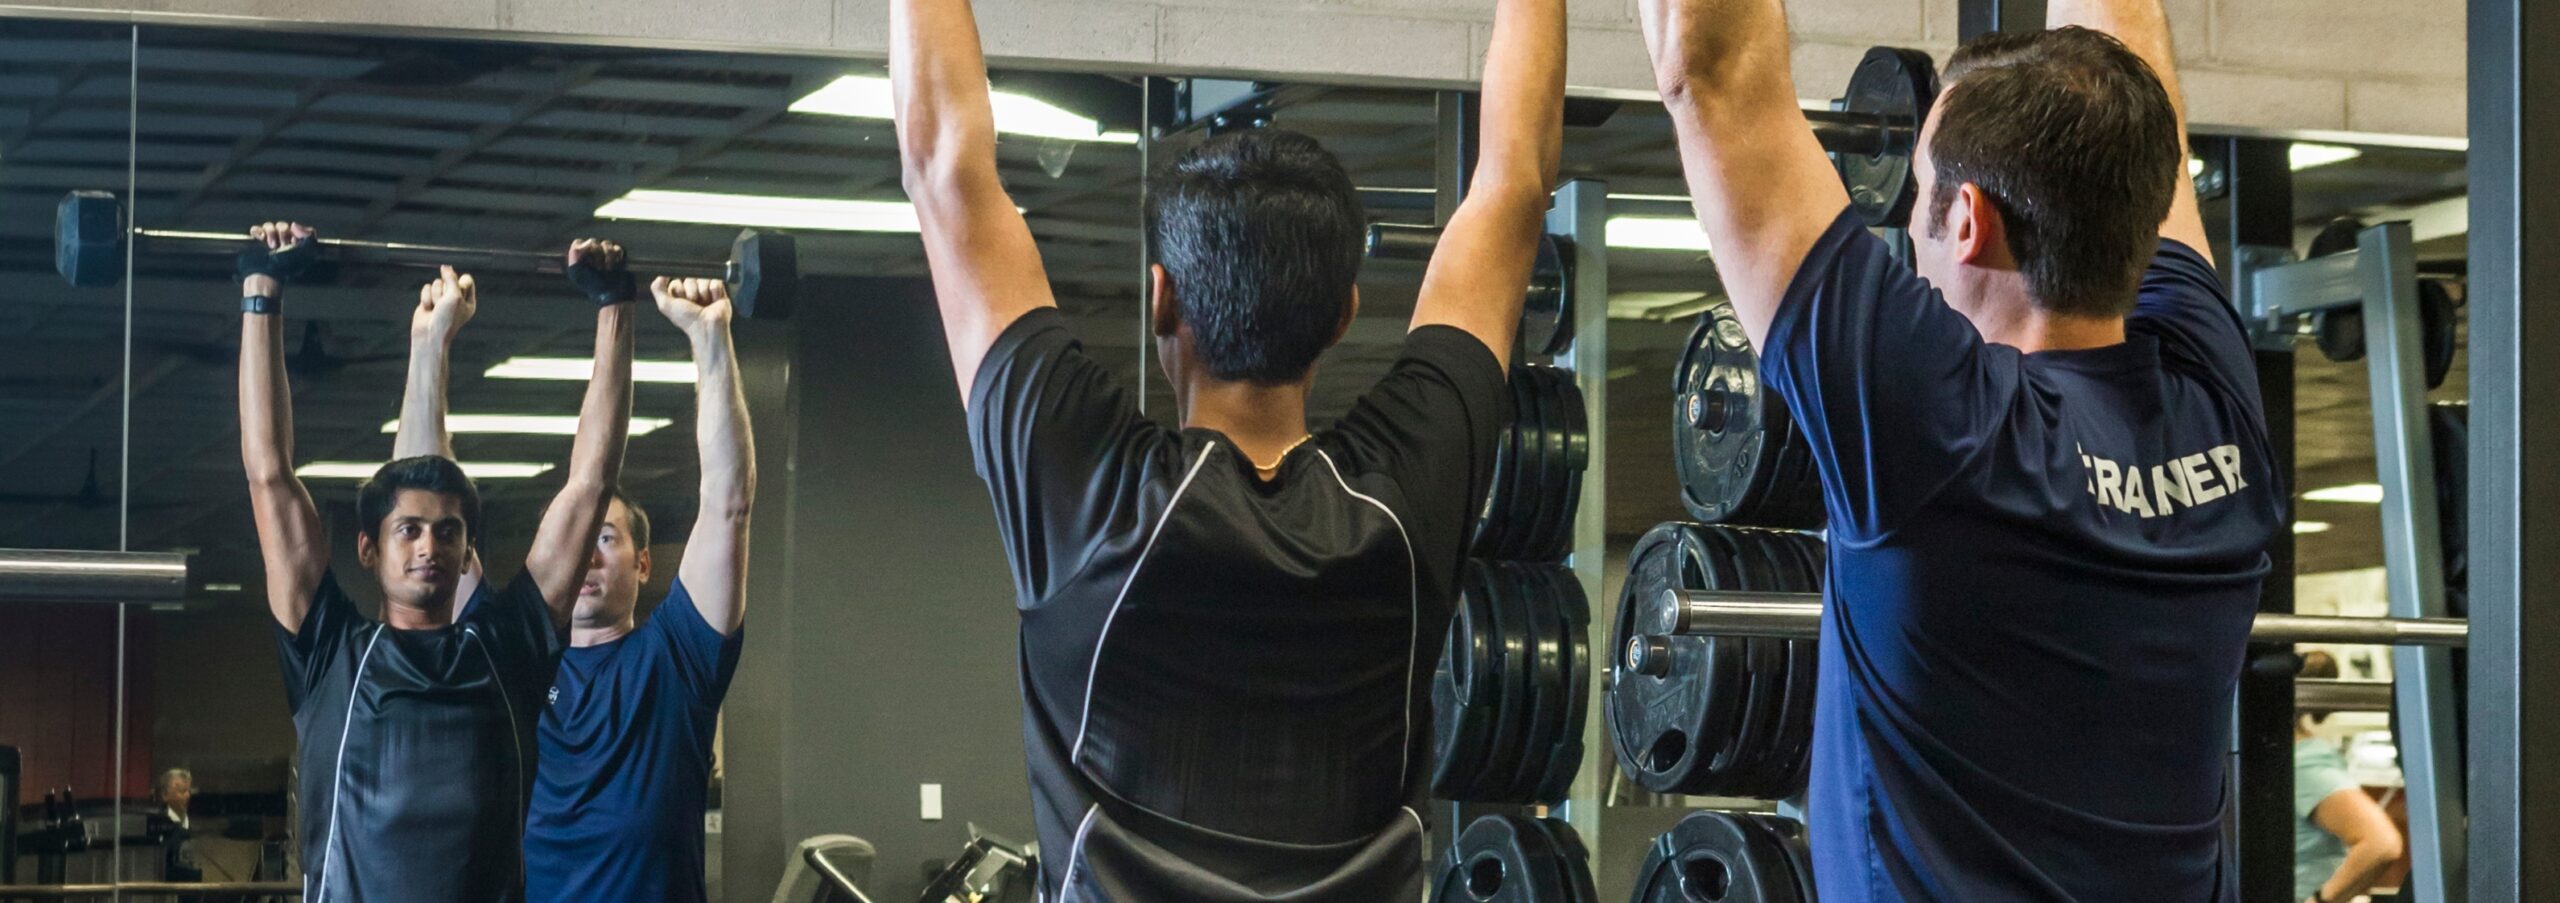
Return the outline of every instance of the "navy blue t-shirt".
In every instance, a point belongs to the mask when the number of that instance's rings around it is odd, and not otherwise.
[[[2251,350],[2212,267],[2190,248],[2164,239],[2145,274],[2124,343],[2096,349],[2028,353],[1993,343],[1845,212],[1815,245],[1786,293],[1767,338],[1762,374],[1803,425],[1820,465],[1830,518],[1829,579],[1807,818],[1823,901],[2210,900],[2237,899],[2221,838],[2231,698],[2285,496],[2272,467]]]
[[[704,816],[716,715],[737,665],[744,627],[725,637],[705,621],[679,578],[667,598],[648,619],[620,640],[565,650],[538,730],[541,753],[525,837],[526,901],[700,901],[705,899]]]

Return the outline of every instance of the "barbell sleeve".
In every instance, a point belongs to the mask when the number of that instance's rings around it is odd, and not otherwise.
[[[1671,589],[1665,591],[1642,632],[1656,636],[1747,636],[1787,639],[1818,638],[1823,607],[1822,594]],[[2279,614],[2258,614],[2251,630],[2251,641],[2265,644],[2332,643],[2459,647],[2467,645],[2467,620],[2454,618],[2343,617]]]
[[[183,600],[187,586],[187,559],[180,553],[0,549],[0,601],[27,602],[159,602]]]

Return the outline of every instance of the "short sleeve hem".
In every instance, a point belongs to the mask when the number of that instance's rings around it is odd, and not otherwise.
[[[1468,398],[1500,397],[1508,378],[1497,356],[1480,338],[1469,332],[1452,326],[1433,324],[1411,330],[1405,341],[1404,356],[1429,362],[1441,368]]]
[[[1764,368],[1772,361],[1784,359],[1784,355],[1772,353],[1769,349],[1790,347],[1805,320],[1812,315],[1807,309],[1819,286],[1815,281],[1834,269],[1833,262],[1856,236],[1872,237],[1853,208],[1844,208],[1808,250],[1780,299],[1764,341],[1761,356]]]

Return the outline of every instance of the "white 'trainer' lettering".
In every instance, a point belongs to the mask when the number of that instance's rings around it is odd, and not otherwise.
[[[2122,463],[2077,447],[2075,451],[2084,466],[2084,487],[2098,504],[2145,518],[2164,516],[2217,501],[2251,485],[2242,475],[2241,451],[2237,445],[2227,444],[2150,465]]]

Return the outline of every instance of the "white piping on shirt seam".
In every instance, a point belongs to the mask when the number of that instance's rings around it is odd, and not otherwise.
[[[1091,701],[1100,657],[1111,625],[1124,600],[1176,506],[1217,444],[1212,442],[1205,446],[1174,492],[1131,569],[1112,605],[1097,637],[1089,668],[1076,739],[1071,749],[1070,763],[1080,764],[1081,749],[1090,723]]]
[[[1069,850],[1068,868],[1062,879],[1060,894],[1061,900],[1068,899],[1074,885],[1074,881],[1083,858],[1083,850],[1088,833],[1098,813],[1098,803],[1089,804],[1088,813],[1081,822]]]
[[[500,696],[503,710],[510,726],[515,765],[514,784],[518,791],[519,803],[519,825],[530,813],[526,803],[524,785],[525,769],[522,755],[521,734],[513,715],[511,698],[486,641],[482,639],[477,646],[483,654],[484,662],[491,668],[491,676]],[[479,639],[474,629],[467,625],[462,630],[467,639]],[[523,880],[525,867],[522,858],[518,856],[519,882]]]
[[[1401,807],[1416,823],[1418,831],[1417,842],[1419,857],[1427,866],[1431,850],[1430,835],[1427,826],[1421,816],[1408,805]]]
[[[1336,481],[1347,494],[1373,505],[1388,516],[1396,526],[1407,551],[1409,582],[1409,629],[1407,678],[1404,685],[1404,737],[1402,741],[1402,762],[1399,773],[1400,782],[1409,775],[1413,720],[1412,705],[1414,673],[1418,658],[1419,599],[1418,572],[1410,539],[1399,517],[1387,506],[1378,500],[1350,488],[1327,452],[1320,448],[1315,451],[1324,460]]]
[[[352,678],[333,773],[333,785],[329,811],[329,828],[323,851],[328,858],[322,864],[318,893],[314,899],[323,903],[328,900],[327,891],[330,880],[343,864],[337,861],[335,842],[339,825],[339,803],[343,790],[343,763],[357,695],[360,690],[369,658],[386,625],[379,624],[360,657]]]

